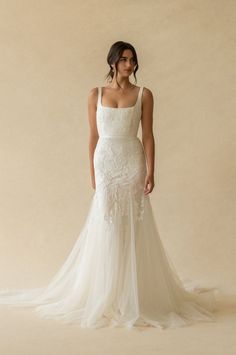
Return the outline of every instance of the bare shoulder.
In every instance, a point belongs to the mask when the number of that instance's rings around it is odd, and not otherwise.
[[[153,95],[152,91],[148,88],[147,87],[143,87],[143,96],[144,100],[153,100]]]
[[[151,107],[152,108],[154,103],[154,99],[152,91],[149,88],[143,87],[142,104],[143,108],[149,107],[149,108]]]
[[[90,90],[88,94],[88,104],[95,105],[97,104],[98,94],[98,87],[95,87],[91,89]]]

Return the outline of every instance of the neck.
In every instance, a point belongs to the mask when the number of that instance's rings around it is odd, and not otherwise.
[[[116,78],[115,80],[114,76],[111,83],[109,86],[110,88],[115,89],[120,89],[124,90],[124,91],[129,89],[135,87],[135,85],[131,84],[129,80],[126,78],[120,78],[120,80],[117,76],[117,81],[116,83]],[[119,83],[120,86],[118,86]],[[119,82],[118,83],[117,85],[117,82]]]

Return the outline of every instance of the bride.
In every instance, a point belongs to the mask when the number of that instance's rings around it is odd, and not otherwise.
[[[150,199],[150,195],[154,188],[154,171],[155,145],[153,131],[153,110],[154,102],[151,90],[145,87],[131,84],[130,77],[133,73],[135,80],[138,67],[137,53],[132,45],[119,40],[112,45],[107,56],[107,61],[110,68],[108,75],[108,86],[92,88],[88,98],[88,118],[90,131],[89,150],[91,181],[94,192],[86,219],[74,246],[61,267],[46,287],[31,289],[13,289],[3,288],[0,292],[0,303],[13,306],[33,307],[42,318],[55,319],[68,323],[76,323],[83,327],[96,328],[104,326],[123,326],[130,329],[141,326],[153,326],[161,329],[188,325],[198,321],[215,321],[215,288],[190,287],[180,279],[167,253],[164,249],[158,230]],[[142,140],[138,138],[137,134],[140,124],[142,129]]]

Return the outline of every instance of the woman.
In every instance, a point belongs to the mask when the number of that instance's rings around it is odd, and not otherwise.
[[[0,303],[29,306],[36,306],[36,310],[43,318],[60,319],[65,322],[76,322],[83,327],[122,326],[129,328],[137,326],[152,326],[160,328],[184,326],[195,321],[214,321],[215,289],[187,290],[181,282],[162,244],[155,221],[149,196],[154,187],[154,169],[155,147],[152,128],[153,118],[153,95],[149,89],[131,84],[129,80],[131,74],[135,74],[138,69],[137,55],[133,45],[119,40],[111,46],[107,59],[110,69],[107,77],[111,79],[107,86],[92,89],[89,94],[88,103],[88,114],[90,130],[89,151],[92,187],[95,191],[87,217],[78,239],[64,264],[47,287],[30,290],[3,290],[0,294]],[[142,130],[142,143],[137,136],[140,123]]]

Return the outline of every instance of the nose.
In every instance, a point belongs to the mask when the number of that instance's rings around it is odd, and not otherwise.
[[[127,63],[126,68],[127,70],[131,70],[132,66],[130,63]]]
[[[129,71],[132,67],[132,65],[131,61],[127,60],[126,65],[126,67]]]

